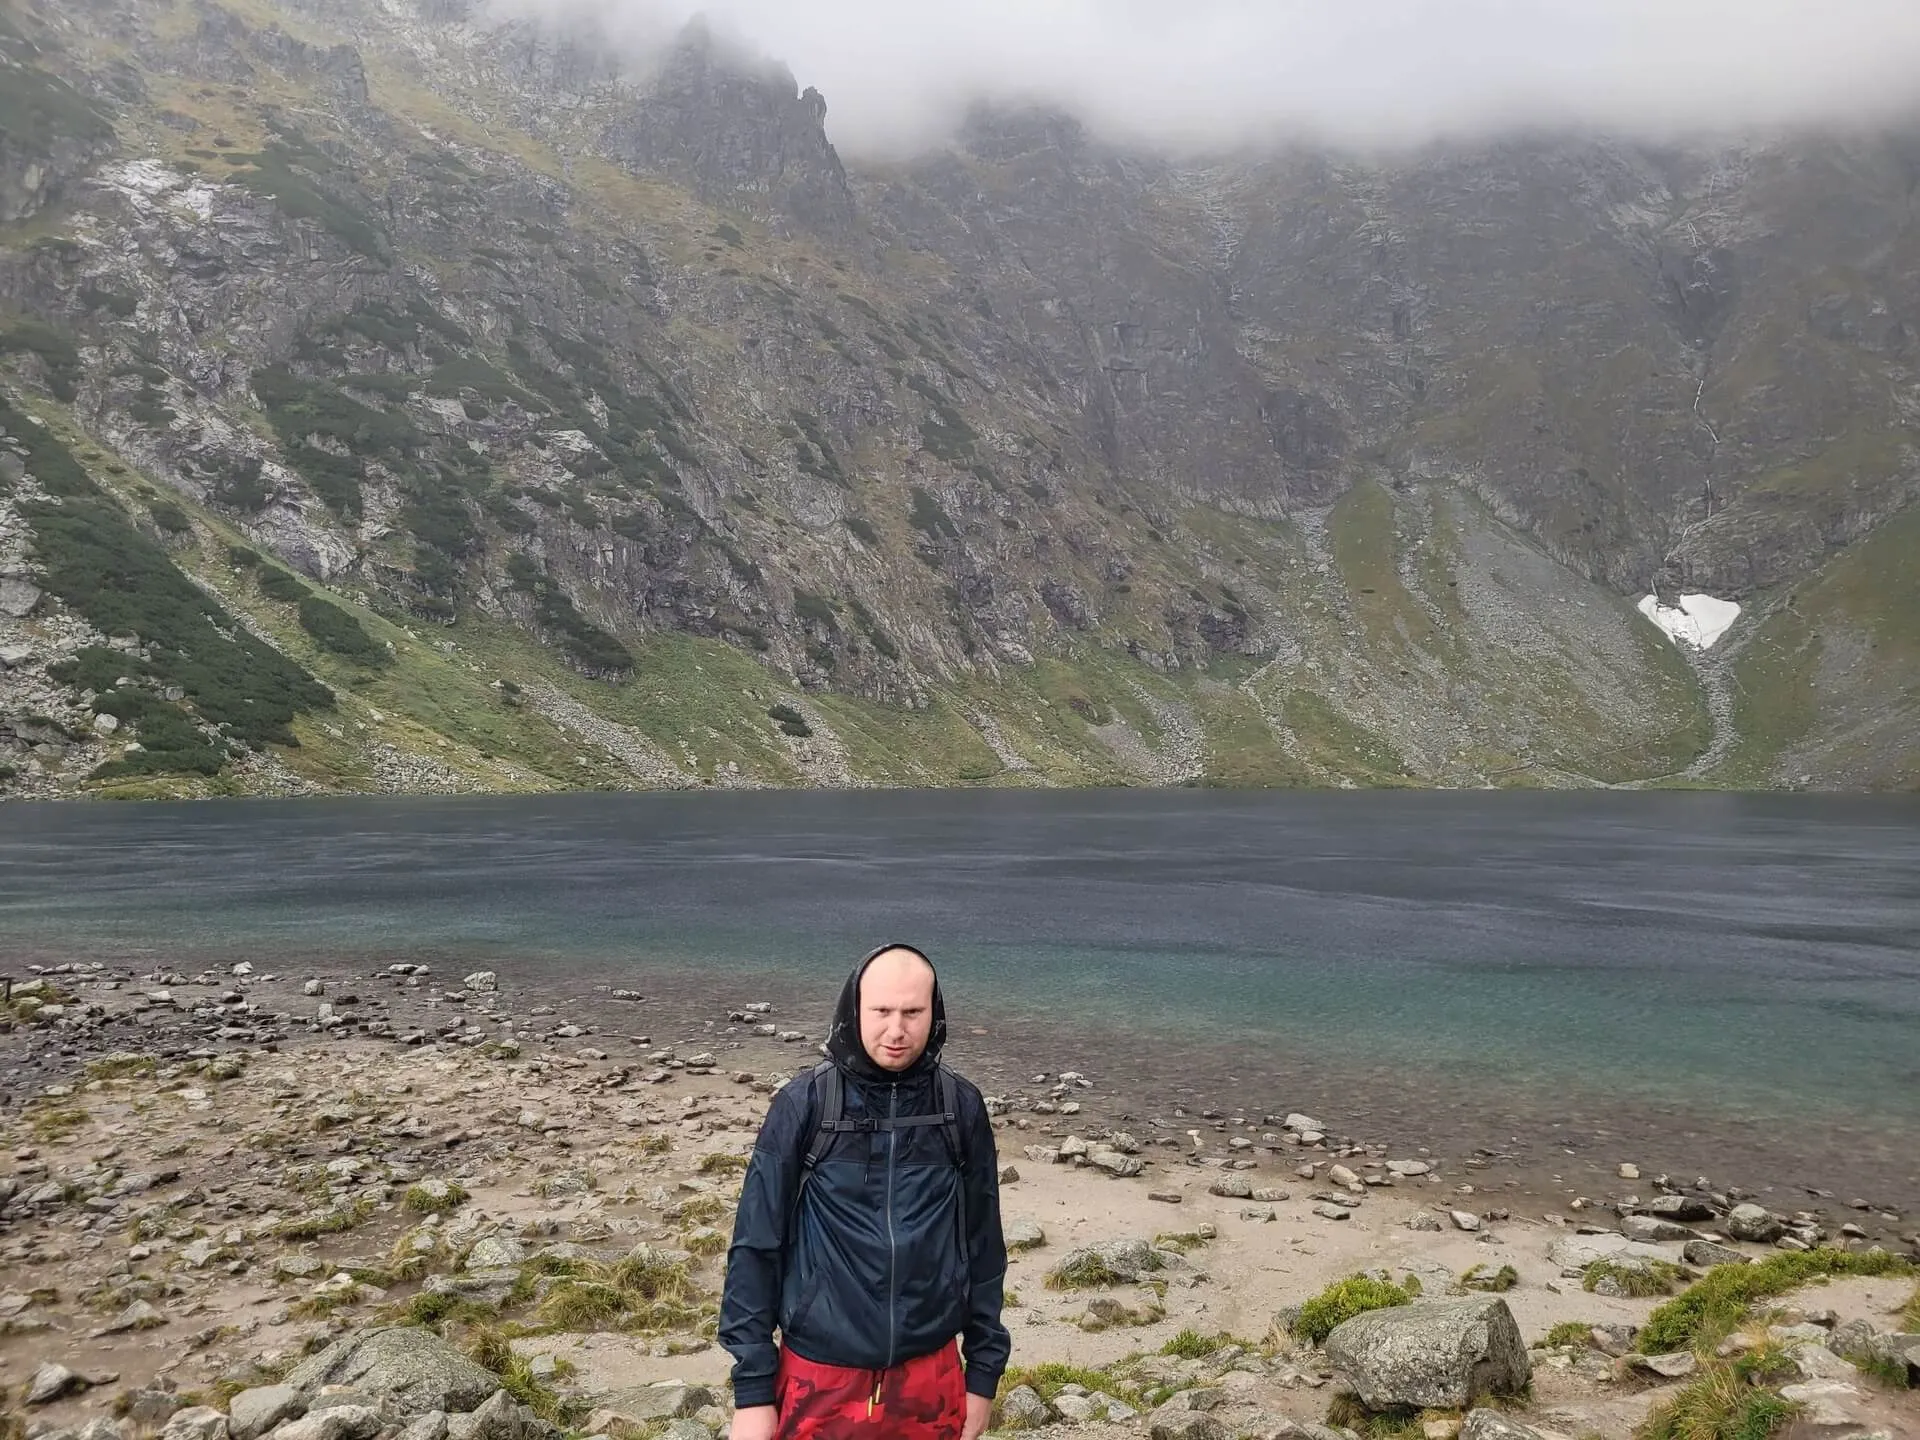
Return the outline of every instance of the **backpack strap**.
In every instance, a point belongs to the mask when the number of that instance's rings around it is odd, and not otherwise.
[[[804,1170],[810,1173],[817,1165],[832,1142],[831,1137],[842,1127],[844,1099],[841,1076],[837,1066],[829,1059],[817,1065],[811,1073],[817,1112],[816,1128],[803,1162]]]

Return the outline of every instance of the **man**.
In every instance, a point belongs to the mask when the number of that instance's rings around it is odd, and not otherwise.
[[[985,1430],[1011,1343],[1001,1318],[1005,1262],[994,1135],[979,1090],[938,1063],[947,1032],[942,995],[932,963],[914,947],[889,944],[857,965],[840,996],[826,1045],[829,1061],[789,1083],[773,1099],[747,1171],[728,1259],[718,1336],[735,1359],[733,1440],[973,1440]]]

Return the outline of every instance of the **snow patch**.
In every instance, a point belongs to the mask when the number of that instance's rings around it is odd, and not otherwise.
[[[1656,595],[1649,594],[1639,604],[1640,611],[1676,643],[1703,650],[1712,647],[1734,623],[1742,612],[1737,603],[1702,594],[1681,595],[1678,607],[1661,606]]]

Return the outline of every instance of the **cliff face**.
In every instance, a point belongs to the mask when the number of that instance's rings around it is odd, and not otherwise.
[[[827,138],[825,99],[691,31],[644,77],[592,37],[482,28],[463,4],[104,2],[69,18],[6,10],[7,101],[0,108],[0,428],[0,566],[39,598],[0,622],[1,787],[417,788],[720,783],[1620,783],[1663,778],[1885,786],[1914,781],[1920,598],[1894,537],[1911,512],[1920,250],[1909,223],[1920,141],[1776,139],[1710,153],[1543,140],[1366,166],[1302,153],[1185,166],[1108,146],[1062,115],[976,113],[951,145],[908,165],[847,169]],[[84,483],[148,586],[170,572],[332,692],[188,783],[171,767],[221,703],[187,684],[170,622],[129,622],[55,516]],[[1692,666],[1631,608],[1648,591],[1710,590],[1748,607],[1723,649]],[[137,676],[88,657],[117,637]]]

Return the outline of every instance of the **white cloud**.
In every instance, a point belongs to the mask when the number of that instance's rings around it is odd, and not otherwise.
[[[620,33],[657,34],[704,13],[716,28],[785,63],[827,96],[834,140],[856,153],[905,149],[938,136],[971,99],[1038,100],[1063,105],[1109,133],[1171,145],[1213,147],[1278,138],[1392,146],[1535,125],[1577,125],[1653,137],[1778,125],[1870,123],[1920,111],[1920,0],[498,0],[521,11],[596,10]]]

